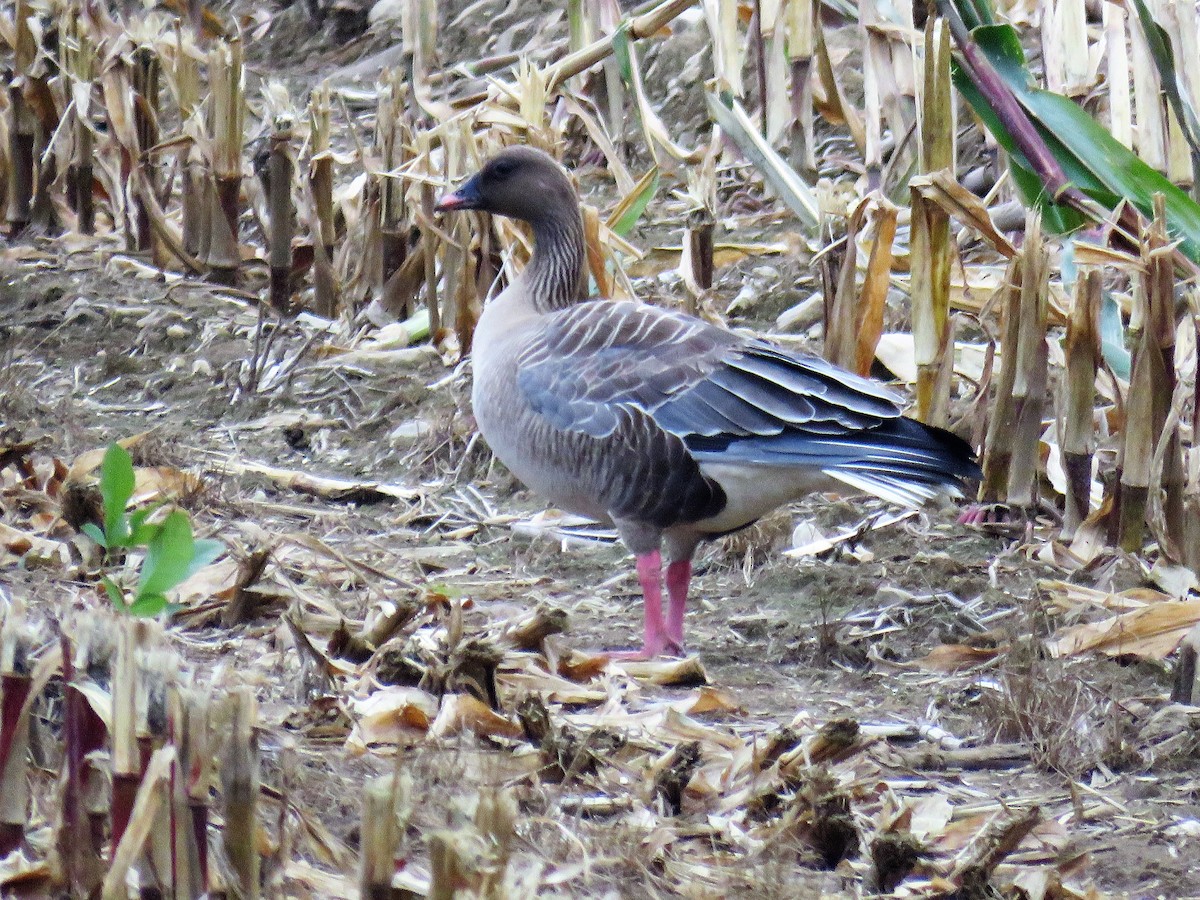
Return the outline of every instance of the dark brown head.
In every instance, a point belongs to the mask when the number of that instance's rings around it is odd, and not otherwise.
[[[550,155],[528,146],[513,146],[502,151],[487,161],[481,170],[454,191],[442,197],[436,205],[437,211],[478,210],[526,221],[535,224],[560,220],[565,216],[578,216],[578,197],[565,171]]]

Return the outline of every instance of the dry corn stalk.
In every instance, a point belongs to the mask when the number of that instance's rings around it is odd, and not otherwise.
[[[94,838],[105,831],[104,813],[105,779],[91,760],[90,755],[103,748],[107,735],[105,724],[88,700],[90,690],[100,682],[108,682],[111,651],[108,619],[100,618],[96,620],[80,619],[69,631],[75,643],[63,633],[62,642],[64,697],[64,765],[67,770],[56,843],[70,890],[76,895],[89,896],[100,884],[104,871],[100,843]]]
[[[29,819],[29,720],[27,706],[33,680],[32,675],[35,632],[31,630],[22,610],[14,604],[0,624],[0,856],[6,856],[21,845]]]
[[[445,119],[448,113],[443,104],[434,103],[430,88],[430,74],[437,64],[437,32],[438,20],[436,0],[406,0],[402,8],[401,27],[404,53],[409,69],[405,76],[412,89],[414,98],[419,106],[436,122]]]
[[[114,843],[111,863],[104,879],[102,895],[103,900],[123,900],[128,896],[127,873],[144,846],[158,818],[158,814],[169,802],[169,778],[175,755],[175,748],[169,745],[160,748],[151,755],[130,811],[129,826],[119,841]]]
[[[68,80],[71,99],[71,118],[69,124],[72,142],[71,159],[67,175],[68,203],[77,215],[77,230],[84,235],[93,233],[95,226],[95,208],[93,199],[94,151],[93,129],[91,123],[95,51],[89,31],[77,6],[72,6],[66,10],[60,20],[60,60],[63,73]]]
[[[214,280],[231,285],[236,282],[240,263],[238,240],[241,205],[242,160],[245,108],[242,46],[239,39],[215,42],[209,53],[209,133],[211,137],[211,170],[213,178],[213,190],[209,207],[209,232],[208,261]]]
[[[1200,373],[1197,361],[1200,357],[1200,295],[1194,287],[1188,294],[1188,315],[1185,321],[1185,327],[1190,327],[1192,333],[1191,348],[1191,391],[1192,395],[1191,446],[1187,449],[1185,458],[1186,480],[1181,532],[1182,562],[1200,576]]]
[[[1009,263],[1002,286],[996,292],[996,302],[1001,311],[1001,363],[984,446],[983,477],[980,489],[980,499],[986,503],[1006,502],[1008,498],[1008,476],[1012,454],[1012,437],[1015,427],[1015,405],[1013,395],[1018,355],[1015,351],[1018,343],[1021,308],[1021,285],[1023,281],[1023,255],[1016,255]]]
[[[182,225],[182,244],[187,253],[197,257],[207,249],[208,241],[204,236],[207,230],[205,219],[207,214],[206,193],[207,181],[205,177],[203,156],[198,138],[204,126],[200,116],[200,76],[196,50],[184,37],[181,29],[177,24],[175,35],[175,47],[172,76],[183,133],[186,137],[181,146],[180,159],[181,185],[180,198]]]
[[[413,298],[396,292],[402,280],[395,277],[404,264],[408,250],[407,241],[408,233],[404,205],[404,183],[392,174],[406,163],[405,144],[405,86],[398,71],[386,71],[379,86],[375,138],[380,172],[374,176],[378,179],[379,215],[380,298],[384,309],[398,318],[407,318],[413,314]]]
[[[885,123],[894,143],[892,168],[905,154],[903,138],[913,122],[920,118],[913,97],[918,93],[913,67],[916,47],[907,45],[909,40],[915,45],[918,33],[913,29],[912,4],[881,3],[876,0],[859,0],[859,21],[863,39],[864,111],[866,118],[866,144],[865,159],[869,184],[872,189],[878,188],[882,158]]]
[[[1133,144],[1132,113],[1132,101],[1129,81],[1130,75],[1124,7],[1117,4],[1105,3],[1102,10],[1105,33],[1109,120],[1109,128],[1114,137],[1126,146],[1132,148]]]
[[[889,60],[888,39],[878,31],[879,17],[874,0],[859,0],[859,27],[863,44],[862,56],[865,127],[865,163],[869,190],[879,189],[882,166],[882,147],[884,110],[880,98],[879,80],[881,67],[887,67]]]
[[[1135,286],[1135,305],[1140,315],[1131,317],[1130,328],[1137,338],[1125,409],[1126,415],[1119,469],[1120,483],[1116,540],[1123,549],[1137,551],[1142,548],[1152,489],[1163,488],[1167,495],[1163,508],[1168,532],[1160,536],[1166,552],[1177,556],[1176,541],[1182,521],[1182,469],[1176,433],[1164,435],[1170,401],[1174,392],[1174,284],[1161,195],[1155,195],[1156,217],[1148,226],[1142,239],[1144,272]],[[1161,473],[1155,471],[1154,459],[1159,441],[1165,439]]]
[[[222,845],[232,881],[227,886],[230,895],[238,900],[257,900],[260,888],[260,866],[257,804],[259,792],[259,759],[257,729],[257,706],[253,693],[247,688],[238,688],[231,692],[227,702],[228,730],[220,766],[221,791],[224,803],[225,826],[222,835]]]
[[[208,892],[208,821],[210,788],[213,780],[213,758],[208,721],[209,706],[207,696],[194,690],[180,692],[175,705],[175,745],[177,749],[174,806],[175,834],[175,885],[180,896],[196,897]]]
[[[154,45],[142,43],[133,50],[131,80],[135,94],[134,111],[134,124],[137,137],[137,157],[128,161],[140,170],[143,183],[151,196],[158,196],[157,179],[149,151],[158,144],[158,111],[160,61]],[[149,212],[141,196],[135,194],[131,199],[133,206],[134,244],[139,251],[153,250],[156,264],[165,265],[164,254],[155,247]]]
[[[786,14],[782,0],[770,0],[770,2],[760,2],[757,14],[760,21],[763,40],[762,51],[764,55],[760,63],[761,83],[765,92],[761,100],[764,110],[764,133],[770,143],[776,144],[783,138],[790,126],[792,117],[789,97],[790,63],[786,48],[787,39]]]
[[[146,773],[147,762],[165,747],[171,747],[171,759],[168,774],[173,774],[176,749],[168,739],[168,698],[175,694],[174,687],[182,662],[171,650],[155,649],[144,636],[138,655],[138,688],[136,698],[136,727],[141,777],[139,792],[145,791]],[[174,882],[174,834],[171,790],[168,784],[156,793],[151,808],[131,816],[130,829],[144,827],[148,823],[135,822],[140,814],[152,818],[148,833],[143,840],[144,853],[138,865],[139,879],[145,893],[170,895]],[[142,627],[149,626],[149,634],[157,636],[157,623],[143,622]]]
[[[855,346],[852,369],[863,377],[869,375],[883,328],[893,255],[893,244],[897,230],[898,208],[881,195],[873,197],[871,210],[874,228],[866,274],[855,312]],[[944,365],[943,370],[949,373],[950,367]]]
[[[858,236],[865,219],[869,198],[864,198],[857,205],[847,221],[844,248],[836,280],[833,285],[833,290],[825,292],[826,304],[824,354],[831,362],[844,368],[852,367],[855,354],[854,320],[856,304],[855,278],[857,267],[857,252]]]
[[[587,0],[568,0],[567,5],[568,27],[568,52],[573,53],[578,52],[594,40],[594,24],[590,12],[595,6]],[[583,93],[586,86],[586,79],[583,75],[572,76],[570,87],[577,93]]]
[[[392,880],[396,866],[396,854],[400,838],[396,810],[396,777],[389,775],[371,779],[364,789],[361,826],[360,853],[360,896],[366,900],[389,900],[392,896]]]
[[[1164,403],[1163,422],[1156,437],[1155,458],[1162,461],[1154,467],[1161,490],[1161,519],[1152,520],[1156,537],[1169,557],[1178,561],[1181,553],[1184,500],[1186,482],[1179,429],[1179,415],[1169,415],[1168,410],[1177,388],[1175,292],[1174,268],[1169,247],[1170,242],[1165,224],[1165,198],[1158,194],[1155,198],[1156,218],[1151,227],[1155,235],[1147,262],[1146,277],[1153,280],[1157,302],[1153,303],[1150,323],[1165,373],[1164,392],[1160,398]]]
[[[1079,524],[1087,517],[1090,505],[1093,459],[1096,444],[1094,422],[1095,384],[1100,356],[1099,315],[1101,296],[1101,273],[1094,268],[1083,273],[1077,281],[1074,302],[1068,322],[1065,344],[1066,371],[1062,386],[1062,412],[1060,420],[1060,444],[1067,484],[1062,535],[1064,540],[1070,540]]]
[[[431,874],[431,886],[428,894],[429,900],[453,900],[463,895],[463,889],[474,887],[478,879],[480,863],[480,852],[478,835],[472,829],[455,831],[443,830],[429,836],[429,847]]]
[[[604,60],[603,69],[605,92],[605,111],[607,115],[608,133],[619,142],[623,139],[625,120],[625,88],[618,59],[614,55]],[[614,38],[621,19],[621,12],[617,0],[591,0],[590,4],[594,11],[596,32]]]
[[[136,729],[136,697],[138,684],[135,656],[138,644],[138,636],[135,632],[135,620],[131,618],[120,621],[117,633],[117,654],[112,676],[112,691],[113,703],[111,737],[113,794],[111,815],[112,819],[111,833],[114,846],[119,844],[126,828],[140,781],[140,758]]]
[[[132,158],[140,156],[139,145],[135,123],[133,92],[126,66],[109,66],[101,75],[104,106],[114,140],[120,145],[122,154]],[[149,184],[142,168],[135,166],[130,169],[128,183],[122,184],[114,199],[123,197],[134,198],[149,218],[150,226],[167,251],[177,260],[191,271],[202,271],[202,265],[183,248],[182,239],[166,216]],[[127,203],[124,207],[126,218],[130,207]]]
[[[1057,93],[1074,94],[1086,89],[1090,74],[1086,27],[1086,14],[1084,0],[1051,0],[1043,7],[1042,24],[1042,42],[1045,76],[1048,89]]]
[[[1132,18],[1131,33],[1134,108],[1136,117],[1137,154],[1148,164],[1162,172],[1167,170],[1165,107],[1160,77],[1139,20],[1135,14]]]
[[[743,70],[746,44],[738,26],[739,0],[704,0],[703,6],[713,39],[713,66],[718,94],[729,94],[736,98],[744,96]]]
[[[24,89],[30,82],[37,49],[36,42],[29,25],[29,18],[34,13],[26,0],[17,0],[14,12],[16,43],[13,49],[13,77],[8,84],[10,117],[8,126],[10,175],[6,218],[11,236],[24,230],[30,223],[35,182],[35,165],[37,130],[37,118],[25,98]]]
[[[560,59],[550,66],[546,79],[547,89],[552,91],[557,88],[566,80],[590,68],[613,53],[616,34],[601,27],[602,36],[589,45]],[[696,0],[663,0],[663,2],[640,15],[633,16],[625,22],[622,30],[629,40],[637,40],[657,34],[683,12],[695,5]],[[507,98],[500,101],[510,106],[514,104],[515,93],[506,92]],[[704,11],[708,15],[711,0],[707,0]],[[620,17],[618,8],[618,22]]]
[[[337,313],[337,287],[332,268],[336,236],[333,199],[333,157],[330,144],[331,122],[331,96],[328,82],[324,81],[312,91],[309,102],[311,159],[309,169],[309,191],[316,224],[311,238],[314,245],[314,310],[320,315],[331,318]]]
[[[843,94],[840,82],[835,73],[824,35],[824,29],[819,15],[814,18],[814,23],[817,69],[823,94],[823,102],[818,107],[824,118],[835,123],[844,123],[860,152],[865,155],[866,145],[865,127],[861,116]]]
[[[511,788],[485,789],[479,796],[474,817],[474,825],[484,841],[492,863],[484,873],[481,893],[485,896],[499,897],[504,895],[504,884],[516,837],[516,825],[519,810],[515,796]]]
[[[289,116],[277,116],[270,137],[267,186],[270,229],[268,255],[270,282],[270,303],[275,310],[286,315],[294,312],[291,295],[292,247],[296,218],[292,192],[295,167],[292,157],[293,122]]]
[[[693,206],[686,219],[681,258],[681,273],[689,294],[685,301],[687,311],[695,315],[698,310],[698,300],[712,288],[715,271],[714,256],[714,235],[716,223],[717,195],[716,187],[715,154],[720,144],[714,140],[711,149],[699,166],[687,170],[688,198]],[[640,182],[627,196],[636,196]]]
[[[1042,239],[1040,217],[1032,211],[1027,217],[1020,297],[1020,320],[1015,347],[1002,347],[1002,354],[1016,353],[1016,367],[1012,390],[1015,429],[1002,438],[1012,442],[1012,455],[1008,478],[1008,502],[1016,507],[1033,508],[1037,498],[1039,448],[1042,431],[1042,417],[1047,387],[1048,353],[1046,341],[1049,301],[1049,256]]]
[[[953,366],[953,347],[949,339],[949,306],[950,272],[953,248],[948,214],[914,187],[911,192],[911,278],[913,334],[918,371],[916,417],[929,424],[943,426],[948,422],[949,382],[941,373],[944,368]],[[920,168],[923,173],[953,171],[955,159],[954,122],[950,76],[949,29],[943,19],[932,19],[926,31],[924,81],[920,130]]]
[[[812,0],[786,0],[787,49],[791,68],[791,106],[793,118],[790,145],[790,163],[799,171],[810,174],[816,171],[814,148],[812,78],[812,62],[816,48],[816,3]]]
[[[420,223],[419,237],[409,257],[414,266],[419,262],[423,270],[424,300],[429,316],[431,342],[436,345],[442,338],[442,322],[438,289],[437,268],[438,234],[434,227],[435,217],[436,190],[433,183],[434,175],[432,167],[432,137],[429,131],[418,131],[416,135],[417,160],[420,161],[422,179],[419,187],[420,207],[418,218]]]

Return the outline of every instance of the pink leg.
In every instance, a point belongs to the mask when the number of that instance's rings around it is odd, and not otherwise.
[[[648,658],[659,654],[666,642],[666,628],[663,615],[661,587],[661,555],[658,550],[651,553],[638,556],[636,563],[637,574],[642,588],[644,601],[644,644],[643,651]]]
[[[664,655],[664,651],[682,655],[682,643],[675,640],[667,623],[664,619],[661,580],[661,552],[656,550],[637,557],[636,568],[644,599],[644,642],[641,651],[619,652],[611,654],[614,658],[629,659],[650,659]],[[673,613],[675,601],[672,594],[671,609]],[[680,625],[682,622],[682,606],[680,612]]]
[[[666,585],[669,601],[666,628],[667,637],[674,645],[674,649],[682,655],[684,644],[684,620],[687,597],[692,568],[690,559],[675,560],[666,567]]]

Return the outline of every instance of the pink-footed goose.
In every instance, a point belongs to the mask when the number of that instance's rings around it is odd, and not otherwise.
[[[632,553],[644,596],[644,646],[634,657],[683,654],[685,608],[693,554],[700,541],[744,527],[777,506],[811,492],[846,486],[904,505],[915,505],[941,492],[958,493],[963,481],[979,476],[969,446],[954,435],[902,416],[900,399],[882,385],[842,370],[818,357],[787,350],[680,313],[632,301],[587,300],[584,233],[578,198],[564,170],[546,153],[527,147],[510,147],[490,159],[480,171],[438,203],[438,211],[480,210],[529,222],[534,232],[534,256],[518,278],[485,306],[474,336],[472,401],[478,427],[494,452],[525,484],[563,509],[613,524]],[[662,604],[662,551],[666,551],[667,610]]]

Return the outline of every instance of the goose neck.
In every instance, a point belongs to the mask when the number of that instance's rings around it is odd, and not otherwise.
[[[584,234],[582,220],[579,210],[575,209],[560,214],[547,216],[533,223],[534,243],[533,255],[525,278],[527,289],[535,306],[544,312],[560,309],[586,298],[586,276]]]

